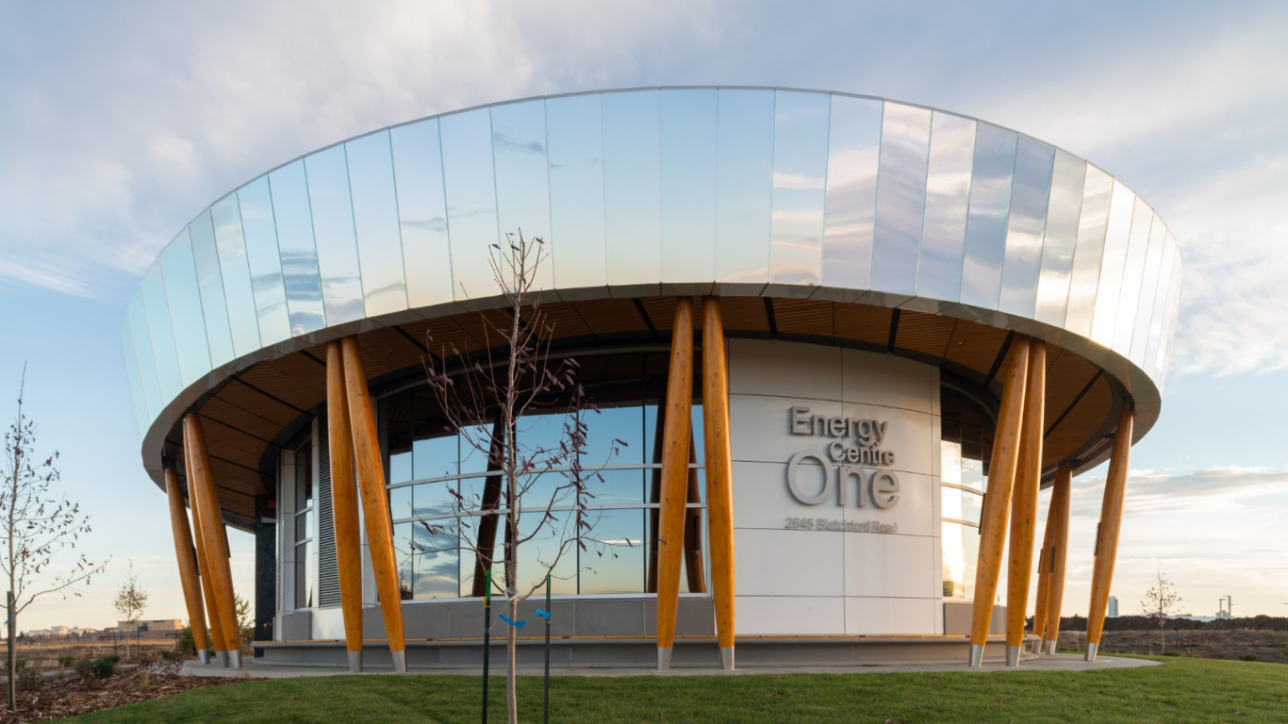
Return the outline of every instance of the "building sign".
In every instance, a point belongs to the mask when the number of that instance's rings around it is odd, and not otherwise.
[[[799,502],[806,505],[818,505],[834,499],[836,506],[852,505],[863,508],[869,505],[881,510],[893,508],[899,503],[900,485],[896,472],[888,469],[896,463],[895,452],[885,448],[887,421],[811,415],[808,407],[794,406],[788,409],[789,431],[792,435],[824,439],[822,450],[802,450],[793,455],[787,464],[786,481],[789,492]]]

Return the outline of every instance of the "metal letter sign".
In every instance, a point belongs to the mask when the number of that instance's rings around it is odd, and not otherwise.
[[[819,505],[834,495],[838,506],[846,506],[850,500],[850,489],[855,489],[854,505],[861,508],[871,503],[875,508],[883,510],[893,508],[900,499],[900,483],[895,471],[885,469],[895,463],[896,457],[893,451],[881,449],[887,427],[886,421],[809,415],[809,407],[795,406],[789,409],[789,432],[794,435],[831,437],[823,453],[805,450],[795,453],[788,463],[786,477],[789,491],[796,500],[805,505]],[[802,483],[802,477],[809,477],[805,471],[815,471],[823,484],[815,491]]]

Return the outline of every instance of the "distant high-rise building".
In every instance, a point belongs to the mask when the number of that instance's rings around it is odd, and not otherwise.
[[[1116,617],[1119,615],[1118,600],[1116,597],[1111,595],[1108,599],[1107,613],[1107,617]]]

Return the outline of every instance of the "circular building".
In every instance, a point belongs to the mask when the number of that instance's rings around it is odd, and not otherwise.
[[[651,88],[536,98],[463,110],[391,127],[325,148],[270,170],[204,209],[158,256],[131,303],[122,341],[147,473],[169,493],[178,559],[193,624],[217,652],[235,652],[225,525],[256,535],[256,651],[272,660],[404,666],[477,665],[484,646],[486,576],[518,539],[515,581],[494,580],[490,636],[505,636],[503,585],[534,596],[518,608],[521,661],[539,661],[548,573],[555,665],[726,665],[778,662],[1017,659],[1025,641],[1054,640],[1060,617],[1071,476],[1110,459],[1093,579],[1089,639],[1093,657],[1113,570],[1129,449],[1157,420],[1183,276],[1175,242],[1161,218],[1126,185],[1085,160],[1015,131],[945,111],[842,93],[746,88]],[[551,360],[576,359],[579,384],[598,411],[584,408],[585,440],[527,481],[517,531],[504,531],[509,498],[487,439],[506,441],[492,399],[467,426],[427,381],[426,365],[446,378],[505,367],[506,343],[496,330],[522,328],[547,340]],[[545,255],[530,279],[546,323],[532,331],[497,284],[491,264],[520,233]],[[512,427],[511,440],[534,451],[560,448],[573,388],[550,391]],[[1035,520],[1040,489],[1054,496],[1044,529]],[[1024,631],[1029,596],[1038,599],[1036,630]],[[992,606],[1004,570],[1007,606]]]

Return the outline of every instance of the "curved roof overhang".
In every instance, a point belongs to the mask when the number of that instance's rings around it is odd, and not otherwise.
[[[264,461],[324,402],[324,343],[356,333],[371,380],[405,377],[426,355],[424,331],[465,351],[483,347],[479,314],[498,315],[487,251],[510,226],[547,240],[551,256],[541,284],[560,344],[570,348],[667,341],[675,297],[721,296],[729,335],[791,339],[885,351],[922,360],[994,393],[999,366],[1013,334],[1033,336],[1049,343],[1045,469],[1063,460],[1082,470],[1105,459],[1117,408],[1127,400],[1136,408],[1138,440],[1156,421],[1181,285],[1180,256],[1162,220],[1125,185],[1068,152],[1002,128],[942,111],[847,94],[765,89],[685,88],[602,92],[518,101],[433,117],[360,137],[292,161],[238,188],[198,216],[159,256],[131,305],[123,341],[146,470],[162,486],[163,455],[180,440],[175,425],[187,411],[201,413],[228,523],[245,528],[253,521],[255,498],[267,495]]]

